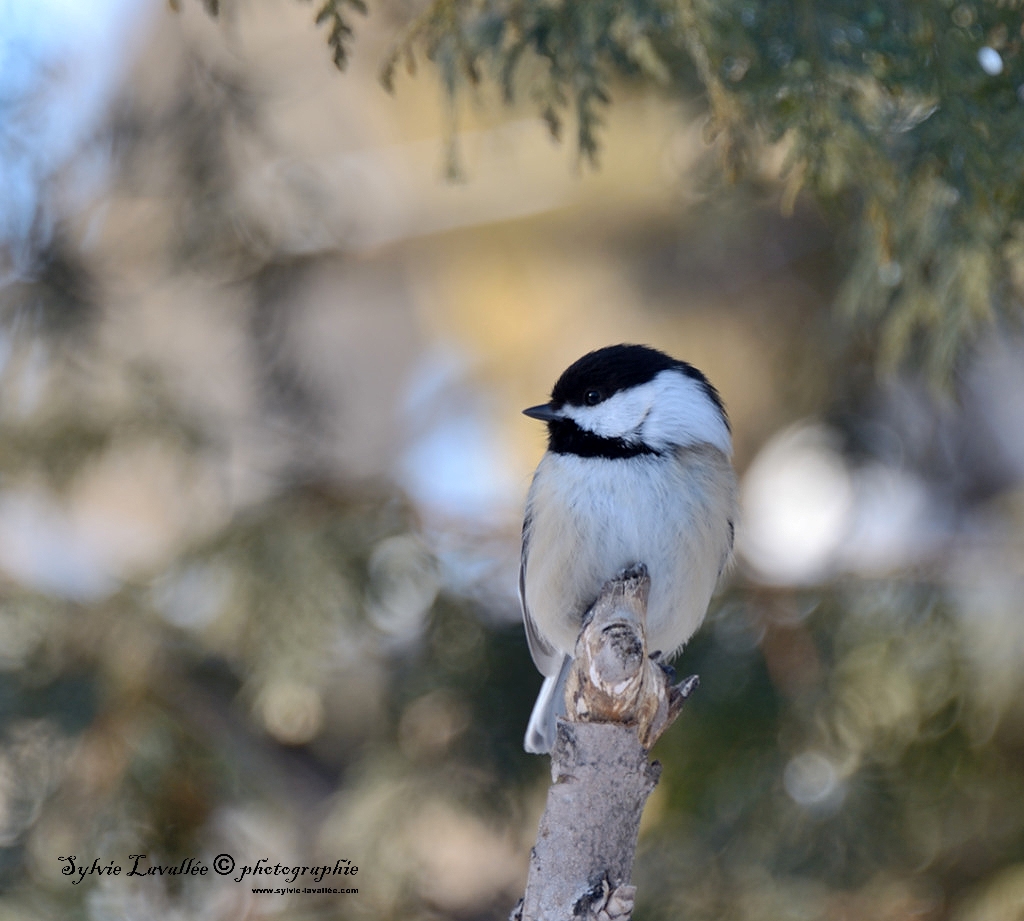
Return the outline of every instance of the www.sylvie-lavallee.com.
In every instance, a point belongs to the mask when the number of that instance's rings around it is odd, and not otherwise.
[[[271,864],[269,858],[261,858],[251,865],[245,864],[238,866],[231,854],[221,853],[208,864],[196,858],[187,857],[177,864],[149,864],[147,854],[128,854],[130,866],[116,863],[111,859],[104,865],[95,857],[90,864],[78,863],[77,856],[62,856],[57,859],[65,864],[60,871],[66,876],[76,876],[71,885],[78,885],[88,876],[124,876],[128,877],[179,876],[206,876],[212,868],[217,875],[226,876],[238,871],[238,876],[233,876],[234,882],[241,882],[248,876],[284,876],[287,883],[293,883],[300,877],[310,876],[314,882],[319,883],[327,876],[355,876],[360,868],[347,859],[337,859],[333,865],[285,865],[278,863]]]

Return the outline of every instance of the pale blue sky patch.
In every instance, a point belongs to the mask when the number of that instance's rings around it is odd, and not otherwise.
[[[6,490],[0,494],[0,570],[23,586],[51,596],[86,602],[95,601],[112,593],[118,587],[112,575],[106,570],[87,537],[59,505],[43,494],[34,491]]]
[[[50,195],[55,177],[68,173],[71,204],[96,187],[95,157],[78,177],[74,159],[100,125],[126,71],[138,39],[157,5],[143,0],[0,0],[0,281],[11,274],[23,272],[31,260],[34,247],[45,244],[57,217]],[[78,179],[86,183],[77,196],[75,186]]]

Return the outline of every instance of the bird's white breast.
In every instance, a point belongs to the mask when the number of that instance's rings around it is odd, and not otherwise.
[[[539,465],[527,501],[529,527],[525,579],[525,605],[540,634],[562,653],[572,653],[582,618],[605,582],[635,563],[645,563],[651,578],[647,631],[649,649],[671,654],[686,642],[702,621],[721,569],[729,554],[736,499],[735,477],[726,455],[709,444],[680,448],[668,455],[643,455],[622,459],[584,458],[569,454],[546,454]],[[547,675],[551,668],[537,662]]]

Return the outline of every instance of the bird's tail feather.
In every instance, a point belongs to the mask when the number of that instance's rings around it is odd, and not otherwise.
[[[556,718],[565,714],[564,694],[567,678],[572,659],[566,655],[557,676],[547,677],[544,681],[531,715],[524,742],[524,747],[527,752],[540,754],[549,753],[554,743],[556,728]]]

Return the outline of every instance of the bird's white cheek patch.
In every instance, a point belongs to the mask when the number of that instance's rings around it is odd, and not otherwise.
[[[722,412],[705,393],[699,382],[675,371],[666,371],[658,375],[651,384],[655,391],[655,396],[651,403],[651,411],[644,420],[639,435],[645,443],[657,449],[673,445],[708,443],[719,449],[728,457],[732,452],[730,433]]]
[[[731,456],[731,438],[722,412],[709,397],[699,382],[674,369],[662,372],[649,382],[617,393],[596,406],[564,406],[562,412],[581,428],[600,437],[621,439],[629,443],[643,443],[658,451],[677,445],[708,443]]]
[[[639,440],[638,430],[650,411],[655,394],[653,384],[646,384],[628,391],[620,391],[598,405],[581,407],[567,406],[562,411],[583,429],[601,437],[631,440]]]

